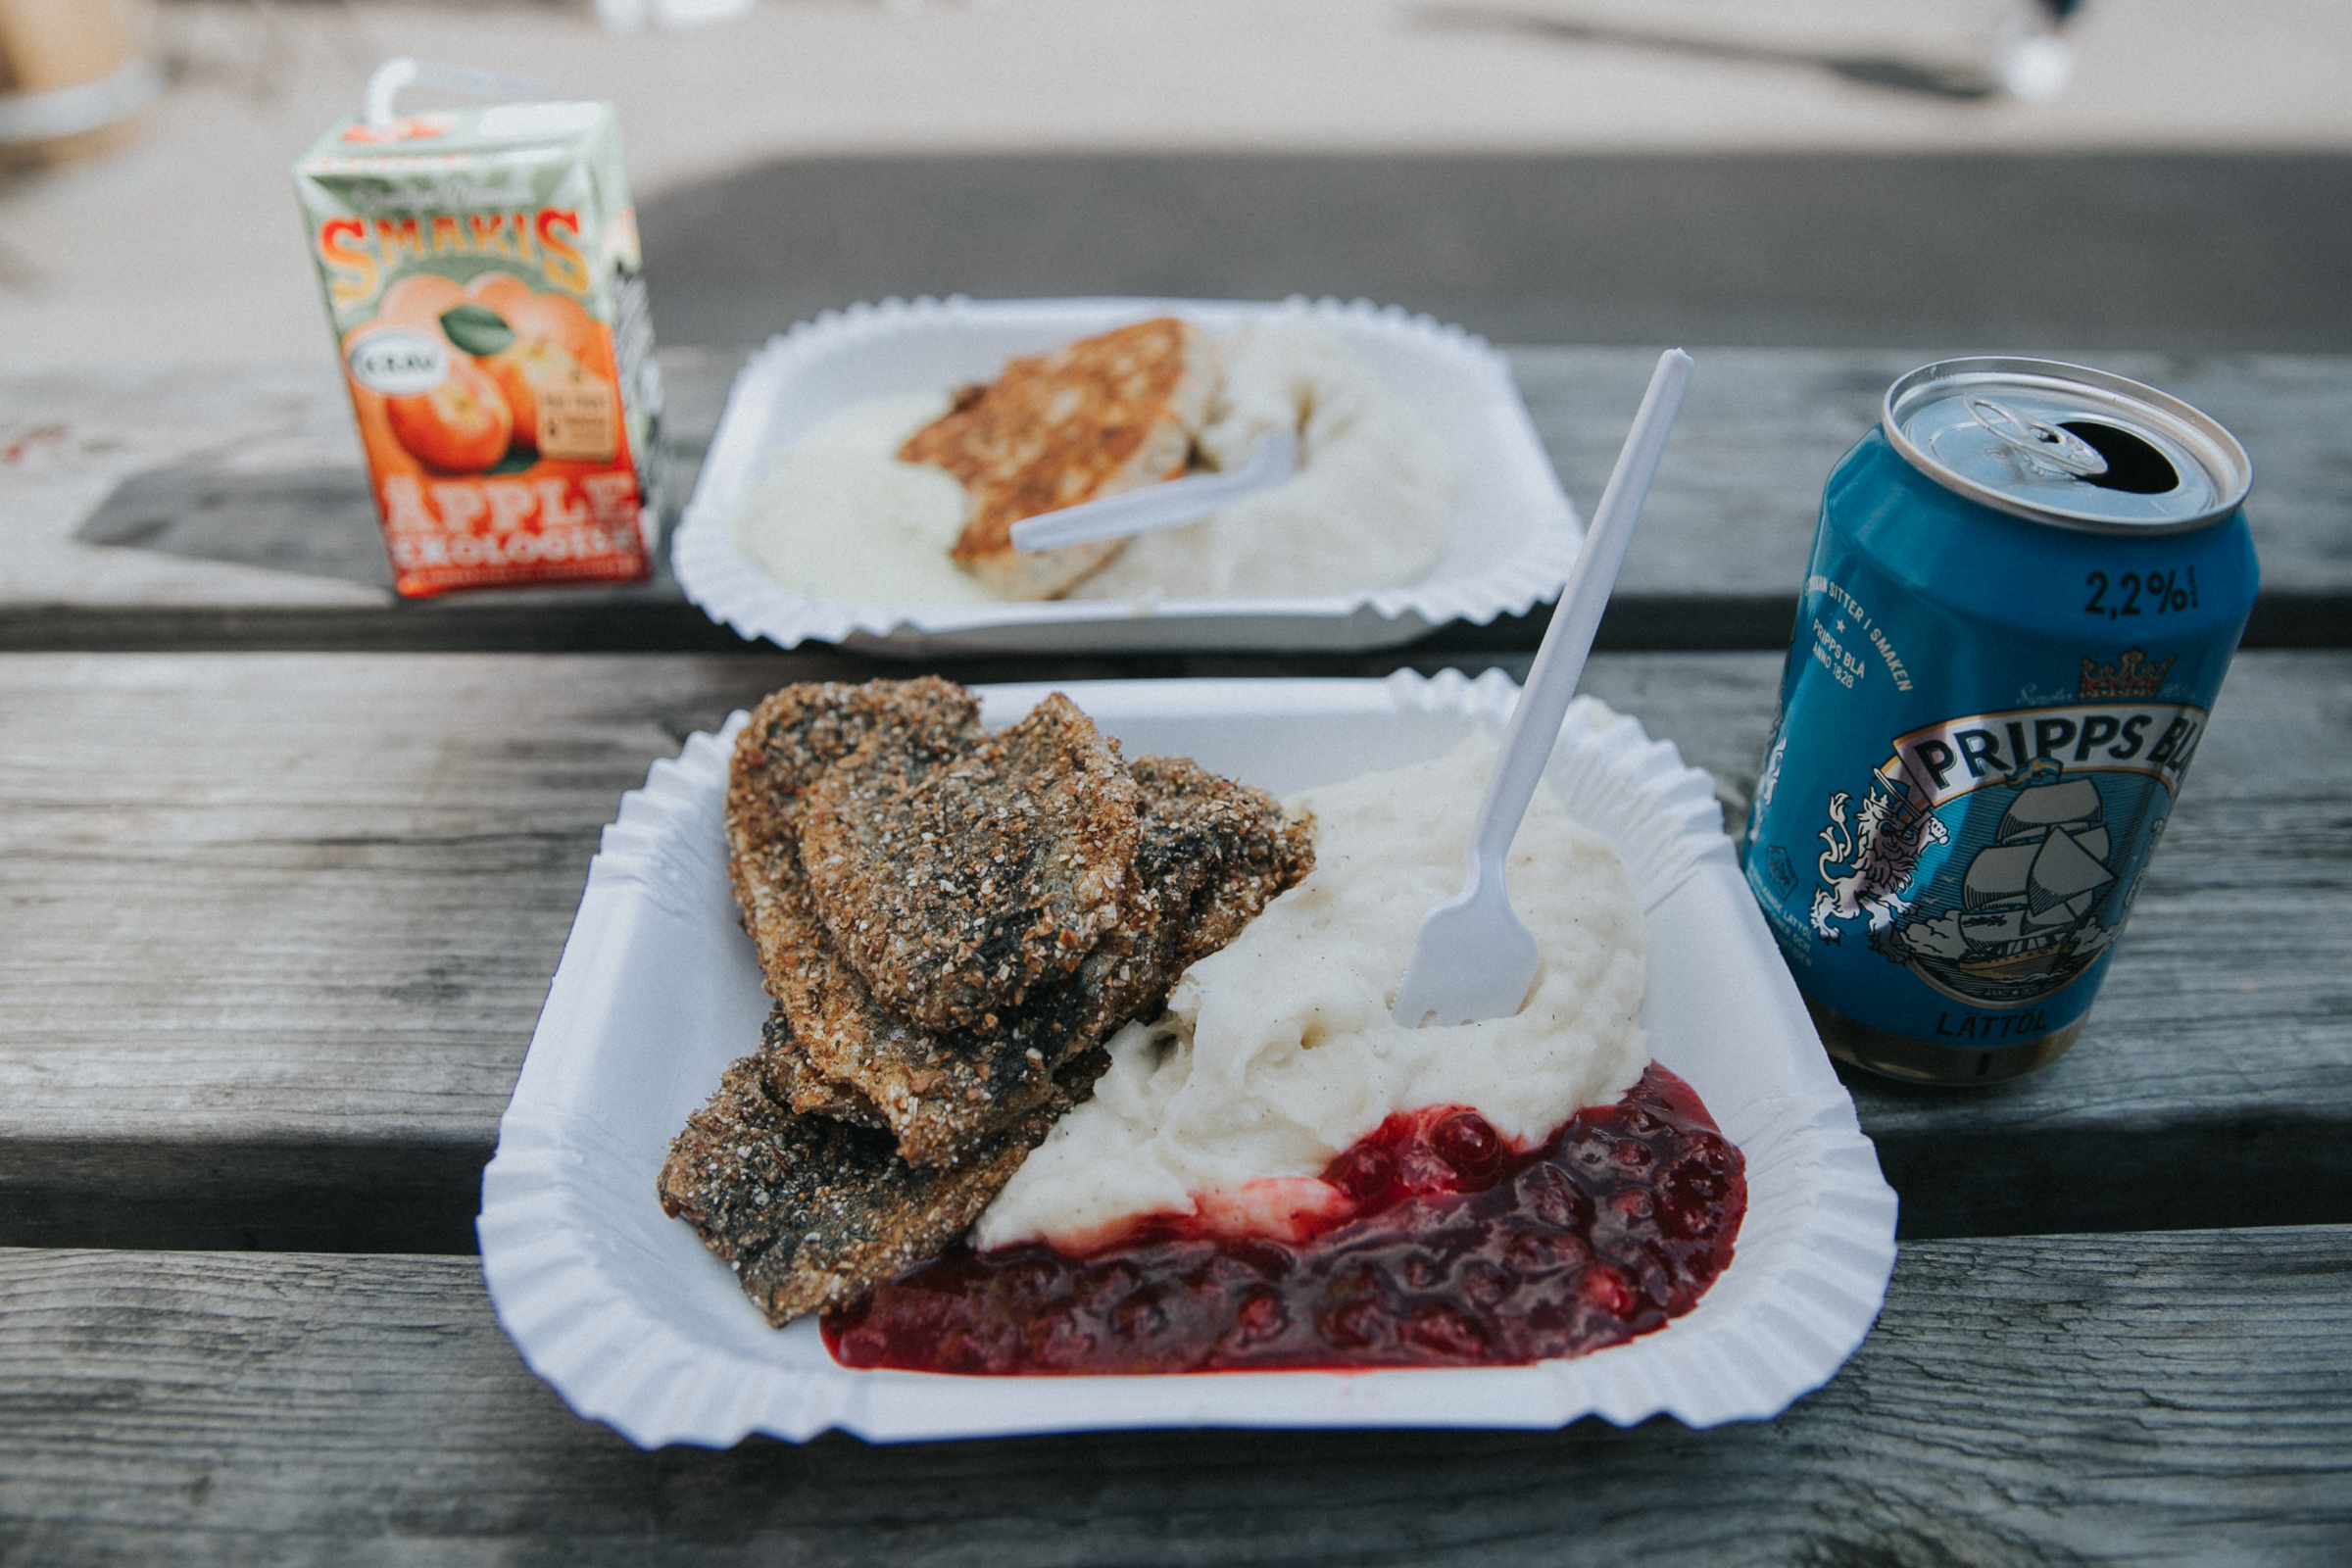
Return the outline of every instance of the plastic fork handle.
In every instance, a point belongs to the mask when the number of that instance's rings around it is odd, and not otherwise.
[[[1275,429],[1257,437],[1249,460],[1240,469],[1162,481],[1102,499],[1017,520],[1010,529],[1010,542],[1016,551],[1031,552],[1153,531],[1193,521],[1246,496],[1288,479],[1297,470],[1298,446],[1296,432]]]
[[[1688,385],[1694,361],[1682,349],[1662,354],[1512,713],[1501,756],[1490,778],[1473,831],[1470,850],[1472,878],[1502,877],[1503,859],[1550,756]]]

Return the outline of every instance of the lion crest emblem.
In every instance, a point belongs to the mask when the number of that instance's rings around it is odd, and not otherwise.
[[[1874,787],[1855,814],[1849,834],[1847,816],[1850,796],[1843,791],[1833,795],[1828,804],[1829,824],[1817,835],[1827,847],[1816,862],[1824,887],[1816,891],[1810,912],[1811,929],[1827,943],[1839,943],[1842,932],[1834,922],[1867,917],[1869,930],[1884,931],[1910,908],[1910,901],[1902,896],[1927,846],[1949,843],[1949,829],[1932,812],[1901,806],[1884,787]]]

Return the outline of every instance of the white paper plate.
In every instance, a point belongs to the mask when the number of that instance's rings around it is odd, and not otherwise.
[[[1484,624],[1558,594],[1583,532],[1530,420],[1506,360],[1482,339],[1428,318],[1360,303],[1244,303],[1158,299],[1076,299],[978,303],[960,298],[853,306],[771,339],[740,371],[672,547],[672,567],[685,594],[714,619],[788,648],[813,638],[881,653],[1248,649],[1343,651],[1394,646],[1456,618]],[[1174,314],[1221,337],[1250,318],[1288,308],[1308,308],[1394,390],[1412,404],[1453,452],[1459,477],[1452,544],[1443,561],[1410,585],[1342,596],[1038,602],[973,605],[850,604],[809,599],[779,586],[735,548],[732,518],[770,452],[857,401],[992,380],[1010,356],[1039,353],[1129,321]]]
[[[1642,1016],[1656,1058],[1690,1083],[1746,1159],[1750,1205],[1730,1266],[1691,1312],[1626,1346],[1528,1367],[1102,1377],[977,1378],[840,1368],[808,1318],[772,1331],[688,1224],[664,1217],[654,1192],[668,1141],[712,1092],[726,1063],[753,1051],[769,1004],[724,875],[720,815],[731,732],[691,737],[678,760],[658,762],[607,832],[485,1177],[479,1239],[489,1295],[524,1360],[575,1408],[640,1444],[730,1445],[755,1430],[797,1441],[834,1427],[881,1441],[1184,1425],[1555,1427],[1594,1412],[1623,1426],[1665,1411],[1693,1426],[1767,1417],[1830,1378],[1869,1331],[1892,1266],[1895,1202],[1735,864],[1708,776],[1589,698],[1573,706],[1548,775],[1573,814],[1616,839],[1648,913],[1650,976]],[[1115,682],[1061,687],[1134,757],[1174,753],[1283,795],[1358,772],[1371,758],[1403,762],[1446,754],[1474,723],[1502,724],[1515,690],[1500,674],[1425,680],[1406,672],[1384,681]],[[986,688],[984,719],[999,726],[1024,713],[1049,687]]]

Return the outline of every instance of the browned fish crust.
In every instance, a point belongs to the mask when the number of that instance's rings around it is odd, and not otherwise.
[[[802,917],[812,933],[772,986],[810,1072],[832,1086],[847,1086],[898,1134],[903,1157],[921,1164],[949,1164],[964,1158],[1004,1117],[1021,1113],[1047,1094],[1059,1064],[1102,1040],[1127,1020],[1159,1006],[1182,968],[1225,945],[1264,905],[1312,869],[1311,832],[1287,820],[1273,798],[1177,760],[1148,759],[1134,766],[1142,808],[1132,895],[1121,926],[1090,952],[1067,980],[1034,989],[1022,1004],[984,1017],[977,1028],[930,1032],[892,1014],[825,940],[813,917]],[[791,1095],[795,1106],[818,1107],[817,1096],[802,1088]]]
[[[1068,1084],[952,1171],[912,1167],[896,1156],[888,1134],[819,1116],[795,1115],[767,1097],[760,1058],[746,1057],[727,1068],[717,1091],[674,1141],[657,1183],[664,1212],[693,1223],[710,1250],[727,1262],[772,1325],[780,1326],[796,1315],[855,1305],[877,1285],[936,1255],[963,1234],[1060,1115],[1090,1091],[1108,1059],[1099,1054],[1072,1066]]]
[[[1314,865],[1311,820],[1291,821],[1271,795],[1204,770],[1188,759],[1156,758],[1138,760],[1131,770],[1147,802],[1147,828],[1138,852],[1138,876],[1165,901],[1181,898],[1183,906],[1163,913],[1173,932],[1173,945],[1165,959],[1170,982],[1186,967],[1227,945],[1268,903],[1308,874]]]
[[[970,1027],[1023,1001],[1032,987],[1065,978],[1120,919],[1139,836],[1137,786],[1110,743],[1067,698],[1056,692],[1005,732],[914,779],[900,766],[901,748],[878,733],[808,788],[799,821],[801,856],[810,894],[839,953],[859,973],[881,1007],[918,1027],[936,1031]]]
[[[904,771],[916,771],[938,757],[958,755],[985,739],[974,695],[959,686],[932,676],[908,681],[800,684],[784,687],[761,703],[739,733],[733,751],[724,814],[731,881],[773,995],[780,975],[797,963],[816,927],[798,858],[796,825],[803,792],[835,763],[877,734],[899,751]]]
[[[1025,1004],[1001,1015],[992,1031],[925,1032],[886,1012],[847,964],[804,964],[790,993],[779,997],[811,1072],[872,1105],[898,1137],[901,1154],[917,1164],[950,1165],[965,1159],[1009,1117],[1017,1116],[1050,1095],[1056,1068],[1102,1040],[1130,1017],[1162,1000],[1168,983],[1150,930],[1117,932],[1089,955],[1071,978],[1034,993]]]
[[[869,1100],[851,1085],[826,1079],[813,1068],[792,1032],[787,1010],[778,1003],[763,1023],[758,1059],[761,1064],[764,1089],[771,1100],[798,1113],[819,1115],[886,1131],[890,1124]]]
[[[997,381],[960,392],[949,413],[910,436],[898,453],[902,461],[941,466],[966,486],[966,524],[951,555],[957,563],[1007,592],[1045,598],[1063,592],[1113,558],[1125,541],[1117,539],[1023,555],[1009,545],[1013,521],[1179,474],[1186,466],[1193,435],[1204,420],[1215,384],[1214,347],[1203,333],[1175,318],[1159,318],[1069,344],[1052,353],[1009,361]]]
[[[1099,1046],[1121,1023],[1158,1007],[1182,968],[1223,946],[1264,906],[1313,867],[1309,825],[1288,821],[1271,797],[1175,759],[1146,759],[1126,768],[1082,713],[1057,695],[993,743],[981,733],[973,695],[941,680],[788,687],[761,704],[738,738],[725,811],[732,875],[775,1003],[757,1053],[728,1068],[719,1091],[674,1142],[658,1186],[665,1211],[692,1221],[772,1321],[854,1303],[877,1283],[931,1257],[963,1233],[1057,1117],[1087,1096],[1108,1060]],[[992,825],[1006,779],[1042,804],[1028,832],[1054,850],[1022,884],[1082,924],[1110,897],[1116,914],[1057,979],[1048,975],[966,1026],[930,1030],[886,1007],[833,938],[803,869],[803,832],[827,812],[819,842],[865,860],[869,882],[895,861],[897,834],[931,832],[934,847],[906,860],[968,900],[885,899],[883,889],[837,887],[841,908],[889,906],[895,919],[945,921],[988,908],[955,848],[1013,854],[1014,830],[973,832],[961,812],[981,802]],[[1062,948],[1058,913],[1047,948],[1037,919],[1018,927],[1049,962]],[[855,816],[863,791],[892,839]],[[834,788],[831,776],[853,756],[858,789]]]

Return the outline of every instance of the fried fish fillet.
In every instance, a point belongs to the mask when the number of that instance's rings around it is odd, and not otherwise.
[[[690,1221],[775,1325],[802,1313],[854,1306],[877,1284],[935,1256],[963,1234],[1057,1119],[1085,1098],[1108,1063],[1100,1042],[1122,1022],[1158,1004],[1183,967],[1227,943],[1266,903],[1312,869],[1309,825],[1288,821],[1272,798],[1174,759],[1146,759],[1127,770],[1083,716],[1057,697],[995,743],[982,736],[972,696],[943,681],[786,687],[759,707],[737,741],[726,808],[731,872],[775,1003],[757,1054],[727,1068],[718,1091],[674,1141],[657,1184],[665,1212]],[[930,1032],[886,1008],[833,940],[802,865],[803,834],[829,780],[853,757],[890,837],[877,841],[846,816],[828,817],[824,842],[858,852],[875,876],[902,831],[933,836],[919,867],[959,888],[951,838],[1009,857],[1015,830],[969,832],[972,808],[1013,820],[1012,803],[973,783],[1018,777],[1032,794],[1065,791],[1056,817],[1087,821],[1127,852],[1116,885],[1080,854],[1101,844],[1050,821],[1033,830],[1060,848],[1037,881],[1084,915],[1111,897],[1118,915],[1060,978],[1043,978],[972,1026]],[[933,779],[952,779],[934,817],[907,802]],[[1102,828],[1100,799],[1129,800],[1127,828]],[[918,912],[941,908],[920,897],[894,906]]]
[[[860,976],[819,940],[805,949],[789,973],[769,983],[804,1063],[772,1068],[769,1080],[785,1088],[795,1107],[880,1118],[898,1140],[899,1152],[914,1163],[939,1166],[956,1164],[989,1141],[1000,1127],[1051,1096],[1057,1069],[1164,996],[1168,982],[1148,928],[1118,931],[1098,946],[1067,980],[1038,990],[1021,1005],[996,1015],[994,1028],[931,1032],[896,1017],[877,1004]]]
[[[1011,360],[996,382],[959,392],[951,411],[909,437],[898,454],[903,461],[941,466],[966,486],[967,519],[951,558],[1001,591],[1027,599],[1056,597],[1112,560],[1125,541],[1113,539],[1026,554],[1012,550],[1009,528],[1016,520],[1176,476],[1186,468],[1193,437],[1204,423],[1218,379],[1214,345],[1200,330],[1173,318],[1159,318],[1072,343],[1047,355]]]
[[[1056,692],[1005,732],[940,765],[910,776],[896,739],[878,732],[808,789],[798,822],[802,865],[835,950],[857,970],[884,1009],[927,1031],[968,1028],[1021,1002],[1032,988],[1067,977],[1107,933],[1119,926],[1140,832],[1137,788],[1115,748],[1068,699]]]
[[[793,1051],[766,1054],[778,1099],[801,1111],[890,1128],[907,1158],[930,1165],[956,1164],[1052,1093],[1054,1071],[1152,1000],[1152,969],[1128,960],[1126,946],[1087,956],[1093,971],[1069,978],[1007,1018],[980,1020],[979,1033],[933,1034],[890,1014],[836,950],[808,886],[799,851],[799,826],[809,785],[871,741],[867,760],[903,777],[919,778],[941,762],[965,758],[986,744],[972,695],[943,680],[788,686],[760,704],[739,736],[731,765],[726,820],[732,880],[786,1036],[802,1043]]]
[[[890,1123],[873,1103],[852,1084],[833,1082],[817,1072],[792,1034],[789,1014],[780,1003],[773,1005],[762,1027],[760,1048],[754,1059],[760,1063],[765,1090],[774,1102],[799,1113],[818,1115],[887,1131]]]
[[[1162,1002],[1183,967],[1225,945],[1264,905],[1312,869],[1311,834],[1306,824],[1288,822],[1273,798],[1177,760],[1148,759],[1134,766],[1142,810],[1134,874],[1122,923],[1087,954],[1067,979],[1033,989],[1024,1002],[984,1018],[979,1027],[934,1032],[913,1025],[879,1004],[859,974],[823,940],[822,925],[802,901],[803,936],[787,968],[770,975],[770,989],[788,1022],[779,1032],[795,1059],[774,1059],[766,1081],[796,1109],[881,1119],[898,1138],[901,1155],[920,1165],[953,1164],[1052,1093],[1061,1065]]]
[[[1271,901],[1313,869],[1312,821],[1289,819],[1270,795],[1200,768],[1189,759],[1152,757],[1138,760],[1131,769],[1147,805],[1147,826],[1137,857],[1138,877],[1160,898],[1169,943],[1162,959],[1169,984],[1195,961],[1224,948]]]
[[[839,761],[872,738],[894,750],[902,772],[917,773],[935,760],[959,756],[984,740],[976,699],[966,689],[934,676],[902,682],[811,683],[785,686],[759,705],[738,736],[732,756],[724,817],[731,882],[773,994],[778,974],[790,968],[814,924],[798,855],[797,823],[804,792]]]
[[[804,1313],[854,1306],[878,1284],[937,1255],[963,1234],[1060,1115],[1088,1094],[1108,1060],[1100,1051],[1072,1065],[1062,1086],[952,1170],[914,1167],[897,1156],[889,1134],[820,1116],[796,1115],[772,1100],[763,1087],[760,1058],[744,1058],[726,1069],[717,1091],[673,1142],[657,1183],[664,1212],[692,1222],[710,1250],[727,1262],[773,1326]]]

